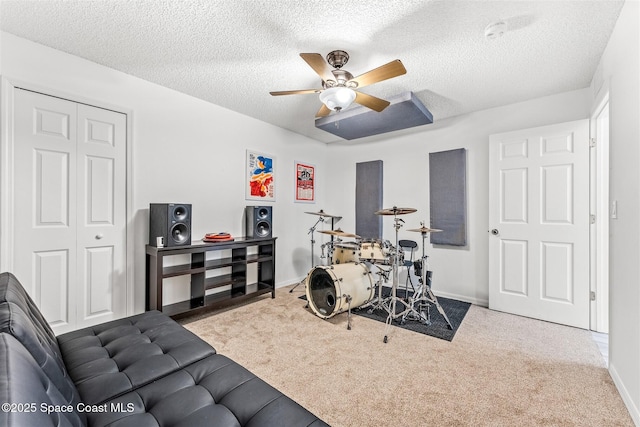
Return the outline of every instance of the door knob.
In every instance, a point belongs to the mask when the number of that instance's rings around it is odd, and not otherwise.
[[[96,235],[95,238],[95,239],[99,240],[103,238],[104,237],[102,233],[100,233]]]
[[[499,230],[497,229],[493,229],[489,232],[493,235],[499,235]]]

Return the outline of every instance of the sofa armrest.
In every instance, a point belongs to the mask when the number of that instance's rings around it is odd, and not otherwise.
[[[64,397],[22,344],[10,334],[0,332],[0,403],[4,405],[0,414],[0,425],[10,427],[40,426],[38,427],[57,426],[83,427],[87,424],[85,414],[77,411],[78,402],[70,402]]]

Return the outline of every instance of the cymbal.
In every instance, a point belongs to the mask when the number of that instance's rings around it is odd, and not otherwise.
[[[394,206],[393,208],[379,210],[374,213],[377,215],[401,215],[406,214],[413,213],[417,211],[417,209],[413,208],[399,208]]]
[[[332,215],[325,213],[322,209],[318,212],[304,212],[307,214],[311,214],[320,216],[324,217],[337,218],[341,218],[340,216]]]
[[[426,227],[422,226],[421,228],[415,229],[409,229],[406,231],[417,232],[425,233],[434,232],[441,232],[444,230],[438,229],[433,229]]]
[[[355,234],[343,232],[340,228],[335,230],[323,230],[318,232],[325,234],[326,234],[343,237],[355,238],[359,239],[361,237]]]

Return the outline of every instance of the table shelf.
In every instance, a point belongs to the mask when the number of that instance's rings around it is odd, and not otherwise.
[[[159,248],[150,245],[146,245],[146,310],[159,310],[175,318],[229,305],[268,293],[275,299],[275,237],[270,238],[242,238],[229,242],[204,243],[174,247]],[[163,279],[190,275],[190,299],[163,305]],[[165,267],[166,258],[175,255],[186,255],[190,257],[190,262]],[[257,263],[257,283],[247,283],[247,265]],[[230,251],[231,255],[215,259],[207,259],[208,252],[223,251]],[[247,286],[257,286],[257,291],[247,293]],[[206,291],[229,287],[207,295]],[[214,275],[207,277],[207,272],[214,272]],[[248,254],[249,250],[256,253]]]

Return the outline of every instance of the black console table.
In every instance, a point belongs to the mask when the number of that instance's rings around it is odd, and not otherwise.
[[[275,299],[275,238],[240,238],[230,242],[201,243],[185,246],[159,248],[150,245],[146,245],[146,309],[160,311],[175,318],[229,305],[270,292]],[[167,305],[163,304],[163,278],[190,275],[190,299]],[[247,293],[247,265],[257,262],[257,291]],[[165,266],[165,258],[174,255],[190,255],[190,262],[179,265]],[[225,250],[229,252],[216,259],[207,259],[208,252]],[[226,286],[230,289],[207,294],[206,291]],[[219,274],[207,275],[207,272],[225,268],[227,270]]]

